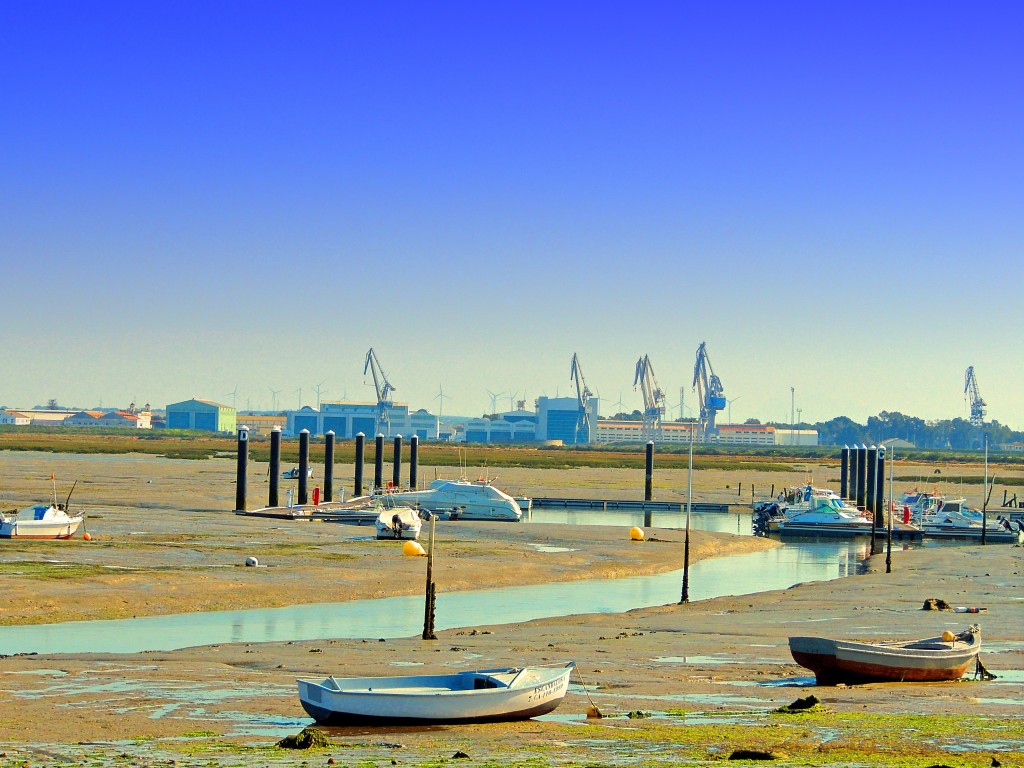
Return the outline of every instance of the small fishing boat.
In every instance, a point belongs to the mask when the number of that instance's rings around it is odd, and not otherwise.
[[[0,513],[0,538],[9,539],[66,539],[73,536],[83,521],[83,515],[79,514],[74,516],[69,515],[64,504],[38,504],[14,512]]]
[[[320,682],[301,679],[297,680],[301,706],[319,723],[332,724],[412,722],[427,723],[452,723],[526,719],[552,711],[560,704],[566,693],[574,663],[570,662],[563,666],[550,667],[540,666],[473,671],[444,675],[355,678],[336,678],[332,676]]]
[[[981,645],[980,626],[974,625],[957,636],[947,630],[942,636],[915,641],[867,643],[812,637],[789,637],[789,643],[792,656],[797,663],[813,671],[819,685],[834,685],[840,683],[948,681],[961,678],[971,663],[976,661]]]
[[[282,479],[299,479],[301,474],[299,467],[294,467],[294,468],[287,470],[281,474]],[[307,468],[307,478],[312,478],[313,474],[312,468]]]
[[[377,539],[394,539],[417,540],[423,522],[417,509],[405,506],[388,507],[381,505],[378,517],[375,522]]]
[[[9,539],[66,539],[72,537],[82,523],[85,515],[79,514],[72,516],[70,512],[70,499],[77,485],[76,480],[64,503],[58,503],[56,494],[55,477],[51,473],[51,480],[54,484],[52,500],[47,504],[38,504],[16,511],[4,513],[0,512],[0,538]]]

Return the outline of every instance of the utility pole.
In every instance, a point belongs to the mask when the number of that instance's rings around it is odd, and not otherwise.
[[[795,429],[795,387],[791,387],[791,411],[790,434],[790,443],[792,446],[794,437],[793,432]]]

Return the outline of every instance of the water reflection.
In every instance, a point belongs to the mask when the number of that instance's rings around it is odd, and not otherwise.
[[[94,621],[0,628],[0,654],[22,653],[135,652],[231,642],[254,642],[348,638],[389,638],[419,635],[422,621],[422,598],[417,596],[239,611],[210,612],[109,621]],[[449,593],[438,597],[436,627],[442,629],[522,622],[552,616],[592,613],[618,613],[637,608],[678,602],[681,585],[681,570],[657,575],[608,580],[591,580]],[[700,561],[691,566],[689,587],[691,600],[788,588],[797,582],[832,579],[855,572],[858,560],[851,552],[838,553],[834,544],[810,544]]]

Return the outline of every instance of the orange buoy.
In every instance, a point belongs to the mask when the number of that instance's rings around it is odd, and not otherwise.
[[[83,539],[87,541],[91,541],[92,538],[90,533],[86,532],[83,535]]]

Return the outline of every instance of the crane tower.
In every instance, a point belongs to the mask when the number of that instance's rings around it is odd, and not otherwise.
[[[570,375],[575,384],[578,403],[578,413],[574,437],[574,445],[581,442],[589,443],[591,439],[591,431],[590,416],[587,409],[589,401],[593,394],[586,385],[582,369],[576,353],[574,353],[572,358]]]
[[[373,348],[370,348],[366,356],[364,366],[364,377],[369,370],[373,378],[377,401],[377,410],[375,424],[376,434],[390,435],[390,410],[393,405],[391,394],[396,389],[389,381],[381,366]]]
[[[982,427],[984,422],[986,402],[981,397],[973,366],[969,366],[966,370],[965,376],[964,395],[969,399],[970,409],[970,423],[976,427]]]
[[[715,433],[715,423],[717,412],[726,408],[727,404],[722,384],[718,376],[714,374],[708,353],[706,349],[706,342],[701,342],[697,350],[693,381],[693,387],[697,390],[700,407],[699,419],[705,440]]]
[[[634,390],[639,385],[642,393],[644,404],[643,418],[644,432],[644,437],[650,440],[662,435],[662,416],[665,412],[665,395],[658,384],[648,354],[637,360],[634,384]]]

